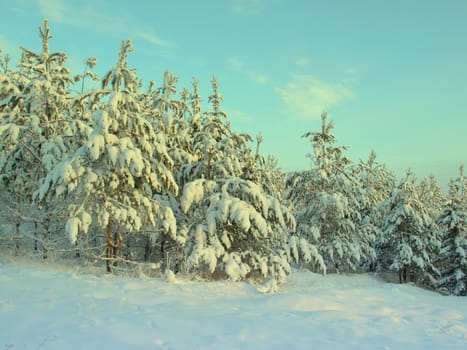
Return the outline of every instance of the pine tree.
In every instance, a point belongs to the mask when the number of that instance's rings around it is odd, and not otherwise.
[[[83,141],[82,145],[71,155],[54,167],[41,182],[41,186],[36,195],[39,200],[46,201],[51,197],[62,196],[73,198],[73,202],[67,208],[69,218],[66,224],[66,231],[71,243],[76,243],[79,232],[86,233],[93,222],[99,229],[106,241],[106,250],[107,270],[112,271],[112,262],[117,259],[126,235],[136,234],[147,228],[157,229],[161,227],[175,239],[176,235],[176,223],[172,210],[158,201],[156,195],[165,191],[177,193],[178,187],[171,173],[173,162],[151,123],[146,118],[138,103],[140,83],[133,69],[127,66],[127,54],[133,50],[131,40],[122,42],[117,65],[104,76],[102,83],[102,90],[97,94],[103,97],[92,112],[92,130]]]
[[[466,296],[467,292],[467,213],[467,182],[461,166],[459,177],[451,181],[449,185],[449,195],[443,211],[437,221],[443,236],[443,240],[440,258],[440,267],[442,271],[442,277],[439,282],[438,288],[443,289],[447,289],[450,294]]]
[[[183,89],[179,99],[176,85],[178,78],[166,70],[163,77],[162,86],[155,88],[155,82],[151,80],[147,93],[141,95],[140,102],[145,117],[158,132],[159,142],[164,143],[167,153],[174,163],[171,169],[178,188],[183,188],[183,167],[198,160],[192,148],[193,135],[191,121],[193,113],[189,106],[189,90]],[[183,245],[176,239],[164,230],[148,231],[144,244],[144,260],[149,261],[153,260],[164,263],[166,267],[178,270],[179,261],[183,259]],[[156,195],[157,200],[173,210],[175,217],[180,217],[179,198],[170,191],[162,191]]]
[[[384,164],[380,163],[376,160],[376,154],[373,150],[366,162],[361,161],[353,170],[355,174],[358,178],[363,191],[362,196],[362,208],[364,215],[371,215],[371,213],[383,200],[387,199],[394,187],[396,182],[394,173],[388,170]]]
[[[0,68],[2,69],[2,73],[1,71],[2,76],[8,76],[11,71],[10,67],[9,65],[11,61],[11,57],[7,54],[3,55],[3,52],[0,47]]]
[[[39,186],[39,180],[70,152],[74,147],[70,140],[72,124],[77,122],[70,117],[69,106],[71,99],[68,86],[73,83],[69,69],[63,66],[67,59],[66,54],[60,52],[50,53],[48,41],[52,38],[47,19],[42,27],[38,27],[42,43],[42,52],[36,53],[23,47],[19,74],[14,74],[14,82],[1,103],[2,116],[0,132],[2,140],[1,149],[0,169],[3,186],[8,193],[14,206],[8,209],[16,215],[18,228],[21,221],[34,221],[36,227],[40,224],[43,237],[39,238],[35,232],[35,246],[37,250],[37,242],[41,240],[44,250],[44,257],[47,256],[48,239],[60,214],[58,208],[51,203],[43,203],[38,206],[32,203],[32,194]]]
[[[314,152],[309,156],[314,164],[312,170],[295,178],[299,185],[290,191],[289,196],[293,201],[296,209],[297,231],[299,237],[305,237],[318,245],[320,254],[324,257],[327,264],[339,271],[356,271],[364,259],[373,259],[375,255],[373,247],[374,236],[361,229],[361,222],[359,196],[359,183],[349,168],[350,160],[344,156],[345,146],[334,146],[335,137],[331,132],[334,126],[333,122],[327,122],[327,113],[323,112],[321,132],[308,132],[303,136],[309,138]]]
[[[359,186],[354,187],[358,196],[359,208],[361,220],[358,224],[360,227],[359,229],[368,237],[373,237],[375,250],[377,250],[381,239],[381,227],[384,214],[379,209],[381,203],[388,198],[395,185],[395,175],[387,169],[384,164],[377,162],[375,153],[373,150],[366,162],[361,161],[358,165],[354,166],[352,170],[354,175],[359,180]],[[376,256],[372,254],[362,261],[364,269],[372,269],[376,267]]]
[[[257,143],[254,163],[250,162],[247,167],[252,173],[244,175],[249,179],[262,184],[263,188],[268,194],[275,195],[282,199],[285,189],[285,174],[279,166],[277,158],[272,155],[265,157],[261,154],[260,149],[261,143],[263,142],[263,138],[261,134],[259,134],[256,139]]]
[[[87,77],[91,78],[93,81],[97,82],[100,80],[98,76],[91,70],[96,66],[97,62],[97,58],[90,57],[84,61],[85,67],[85,68],[82,74],[80,75],[75,76],[74,80],[77,82],[81,81],[81,88],[80,93],[82,94],[84,93],[85,81]]]
[[[434,258],[438,254],[440,246],[440,239],[436,232],[436,224],[425,204],[420,199],[414,174],[408,171],[406,176],[392,192],[388,199],[382,203],[381,210],[386,213],[383,221],[381,245],[379,255],[380,268],[398,272],[400,282],[413,281],[433,286],[440,272],[434,265]]]
[[[185,269],[202,275],[209,278],[223,277],[238,280],[250,277],[262,280],[271,280],[270,290],[274,290],[276,284],[284,281],[286,275],[290,273],[292,258],[303,259],[323,268],[319,254],[305,241],[296,242],[293,246],[301,245],[303,251],[301,255],[293,254],[289,242],[289,235],[295,228],[295,221],[290,211],[282,204],[278,195],[268,192],[261,181],[267,179],[258,173],[257,159],[246,143],[252,138],[248,135],[232,132],[225,112],[221,110],[222,95],[219,93],[217,79],[212,79],[213,94],[208,97],[213,109],[201,115],[198,105],[199,96],[195,88],[192,109],[195,117],[191,123],[193,130],[193,146],[197,160],[183,168],[185,183],[180,202],[180,210],[177,215],[179,219],[180,235],[186,237],[184,252],[186,256]]]
[[[185,183],[191,179],[203,178],[212,179],[220,177],[225,178],[233,176],[240,177],[244,176],[244,160],[249,160],[252,156],[251,150],[248,146],[248,142],[252,140],[249,134],[232,132],[230,123],[228,122],[226,113],[220,109],[220,105],[224,97],[219,93],[217,79],[213,77],[212,82],[213,93],[209,96],[208,100],[213,108],[202,115],[194,109],[195,116],[193,121],[192,148],[194,155],[193,162],[189,163],[182,167],[182,178]]]
[[[237,178],[230,178],[216,181],[201,179],[190,182],[185,186],[181,200],[181,210],[189,216],[191,229],[187,238],[188,263],[190,268],[212,275],[216,273],[223,273],[232,280],[244,279],[249,276],[254,276],[264,279],[271,277],[282,283],[291,268],[286,249],[287,245],[288,233],[295,228],[295,222],[291,213],[280,203],[278,199],[263,193],[261,187],[250,181]]]
[[[194,150],[192,148],[192,142],[193,134],[190,123],[192,112],[188,105],[188,92],[183,89],[182,99],[176,99],[177,90],[175,84],[178,82],[178,78],[166,71],[164,74],[163,84],[160,88],[156,89],[154,96],[152,98],[154,111],[153,114],[154,122],[157,123],[157,127],[163,131],[166,139],[166,145],[169,154],[174,162],[174,174],[179,186],[183,186],[181,171],[184,165],[192,163],[197,160]]]
[[[443,205],[446,201],[446,197],[443,193],[434,175],[430,174],[430,175],[422,180],[418,186],[417,189],[421,201],[426,204],[430,216],[435,219],[441,214],[442,209]]]

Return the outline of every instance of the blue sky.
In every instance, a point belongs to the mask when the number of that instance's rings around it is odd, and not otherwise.
[[[85,0],[79,1],[51,0],[2,1],[0,15],[0,49],[19,59],[19,45],[39,51],[40,45],[37,28],[47,17],[54,37],[50,44],[51,50],[65,52],[69,57],[69,66],[76,75],[83,70],[83,61],[90,56],[98,59],[97,72],[101,75],[116,63],[121,40],[129,38],[133,40],[135,51],[128,59],[145,83],[152,79],[159,83],[166,68],[180,78],[178,88],[189,87],[194,76],[200,81],[201,91],[206,100],[210,91],[209,82],[214,73],[218,79],[224,98],[224,108],[228,113],[234,130],[251,133],[252,137],[261,132],[264,138],[263,152],[275,155],[284,170],[301,170],[310,168],[310,160],[304,156],[310,149],[309,141],[300,137],[303,133],[320,129],[320,112],[325,109],[336,124],[335,133],[338,143],[349,145],[348,156],[356,162],[367,158],[371,150],[375,150],[378,159],[400,175],[410,166],[420,178],[434,173],[444,188],[450,177],[458,176],[458,165],[467,163],[467,1],[459,0],[390,0],[319,1],[309,0],[187,0],[157,1]]]

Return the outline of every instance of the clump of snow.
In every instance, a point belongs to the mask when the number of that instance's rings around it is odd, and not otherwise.
[[[162,226],[165,231],[169,234],[171,238],[176,239],[177,229],[176,219],[173,212],[171,208],[167,207],[165,207],[161,209],[162,213]]]
[[[237,253],[231,253],[224,256],[223,261],[225,265],[225,271],[231,280],[238,281],[242,279],[247,275],[250,270],[249,266],[241,261],[241,256]]]
[[[69,218],[66,223],[65,230],[67,234],[68,239],[73,246],[76,243],[78,235],[80,224],[81,226],[81,221],[77,218]]]
[[[210,181],[202,179],[200,179],[191,182],[185,185],[180,201],[181,208],[183,212],[187,212],[193,204],[196,204],[202,200],[206,193],[212,192],[217,186],[217,185],[214,181]]]
[[[164,278],[166,282],[174,284],[178,282],[178,281],[173,271],[167,268],[164,274]]]
[[[270,279],[269,281],[264,284],[257,287],[257,291],[264,294],[271,293],[275,293],[279,291],[279,287],[276,280],[274,279]]]

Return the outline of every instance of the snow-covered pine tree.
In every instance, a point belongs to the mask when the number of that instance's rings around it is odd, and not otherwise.
[[[434,258],[438,255],[441,243],[436,228],[436,224],[427,207],[420,199],[415,176],[409,170],[406,175],[394,189],[387,200],[382,203],[380,208],[385,214],[382,227],[382,236],[379,248],[378,257],[379,266],[382,270],[398,272],[400,283],[411,281],[433,286],[439,274],[438,270],[433,263]]]
[[[205,113],[201,114],[197,111],[197,106],[193,109],[194,115],[192,125],[192,148],[194,155],[193,161],[187,164],[182,167],[182,183],[186,183],[191,179],[203,178],[210,179],[221,177],[225,178],[231,176],[243,176],[244,172],[244,160],[249,160],[252,156],[251,150],[248,146],[248,142],[252,141],[251,136],[245,133],[240,133],[232,132],[230,123],[228,122],[226,113],[220,109],[220,105],[224,97],[219,93],[217,80],[213,77],[212,82],[213,93],[209,96],[208,101],[212,104],[212,109]],[[194,99],[194,103],[198,102]]]
[[[42,27],[38,27],[42,43],[42,52],[36,53],[23,47],[19,73],[15,75],[16,87],[10,89],[8,94],[0,103],[0,109],[3,113],[0,127],[1,147],[0,171],[3,185],[15,205],[8,208],[17,221],[17,228],[21,221],[35,221],[36,230],[42,231],[42,237],[34,236],[36,250],[38,241],[42,242],[45,258],[47,253],[48,239],[58,220],[60,208],[49,202],[38,205],[32,205],[32,194],[39,186],[39,179],[44,176],[61,160],[69,153],[73,146],[70,142],[70,124],[77,122],[70,118],[69,109],[70,100],[69,85],[74,82],[70,75],[70,70],[63,65],[67,59],[66,54],[60,52],[50,53],[48,41],[52,38],[47,19]]]
[[[0,67],[2,70],[0,73],[5,76],[9,75],[10,69],[9,65],[11,61],[11,57],[7,54],[4,55],[2,50],[0,47]]]
[[[153,115],[155,125],[164,132],[168,152],[174,162],[174,175],[177,180],[179,185],[183,186],[181,179],[181,168],[186,164],[190,164],[197,160],[192,147],[192,142],[193,132],[191,125],[192,111],[188,105],[188,92],[184,90],[184,95],[179,99],[176,98],[177,90],[175,85],[179,79],[167,71],[164,74],[163,83],[161,87],[156,89],[152,97]]]
[[[189,96],[189,100],[191,105],[192,117],[192,124],[198,124],[201,117],[202,99],[202,98],[199,91],[199,82],[195,79],[193,79],[192,84],[193,90],[190,94]]]
[[[75,76],[74,80],[77,82],[81,82],[81,92],[73,96],[70,106],[70,112],[73,122],[69,124],[69,129],[67,133],[72,136],[73,142],[79,146],[81,146],[82,140],[88,137],[91,132],[92,113],[100,108],[101,101],[104,96],[108,95],[108,91],[101,89],[84,90],[84,83],[87,77],[89,77],[94,81],[100,82],[100,80],[96,74],[91,70],[95,67],[97,60],[94,58],[89,58],[84,62],[86,67],[83,74]]]
[[[389,195],[394,188],[396,183],[395,174],[389,170],[387,168],[384,163],[379,163],[376,159],[376,153],[372,151],[367,161],[361,161],[353,170],[355,174],[358,178],[362,188],[363,192],[361,199],[362,203],[362,215],[369,216],[376,209],[383,200],[387,199]]]
[[[187,263],[190,270],[199,271],[206,276],[213,276],[217,274],[236,280],[244,279],[248,277],[258,277],[264,279],[272,277],[279,281],[283,281],[285,277],[290,271],[290,262],[287,256],[286,244],[288,237],[288,232],[294,229],[295,222],[291,214],[277,199],[262,192],[261,187],[250,181],[237,178],[211,180],[201,179],[190,182],[185,186],[181,200],[181,210],[188,215],[186,228],[188,232],[186,249],[188,257]]]
[[[140,99],[141,110],[145,117],[151,124],[157,133],[160,142],[165,144],[168,154],[173,161],[172,174],[179,188],[183,188],[182,173],[182,167],[197,160],[192,149],[192,129],[191,125],[192,111],[189,107],[189,91],[184,89],[179,98],[176,87],[177,77],[167,71],[163,75],[162,85],[157,88],[152,80],[146,94],[141,94]],[[155,231],[147,231],[144,241],[144,261],[158,261],[170,266],[176,270],[177,261],[183,259],[182,246],[164,230],[157,230]],[[171,191],[162,191],[156,195],[158,201],[171,208],[177,213],[179,206],[177,198]],[[142,245],[138,241],[135,245]]]
[[[293,202],[296,209],[297,229],[298,236],[307,238],[318,245],[320,254],[324,257],[327,265],[339,271],[356,271],[363,260],[373,259],[375,255],[373,247],[374,235],[362,230],[359,197],[360,193],[359,182],[354,176],[349,167],[350,161],[343,153],[347,146],[335,146],[335,137],[331,132],[334,126],[333,122],[327,122],[327,113],[323,111],[321,131],[307,133],[303,136],[310,139],[314,153],[308,156],[313,160],[314,166],[310,172],[301,174],[289,180],[289,184],[293,181],[297,186],[290,190],[289,195]]]
[[[305,171],[297,171],[291,172],[286,174],[285,181],[284,197],[292,204],[295,215],[297,213],[304,212],[308,206],[308,203],[310,199],[310,196],[313,191],[312,173],[309,169]]]
[[[14,224],[15,229],[8,233],[1,231],[5,234],[0,238],[4,239],[7,243],[15,242],[15,252],[19,253],[22,238],[20,234],[20,225],[22,221],[20,214],[22,207],[22,202],[20,197],[14,195],[14,191],[6,189],[6,179],[3,174],[5,172],[1,170],[0,175],[0,216],[2,220],[2,225],[10,225]],[[0,110],[1,116],[0,133],[2,136],[9,127],[5,120],[13,105],[19,110],[18,102],[10,101],[20,94],[20,82],[18,81],[21,77],[18,73],[11,70],[9,64],[11,59],[8,54],[4,55],[0,49],[0,66],[2,70],[0,73]],[[8,140],[2,137],[0,140],[0,160],[3,160],[8,152]],[[14,210],[15,215],[12,216],[11,210]]]
[[[83,94],[85,90],[84,90],[86,78],[88,78],[88,77],[92,80],[96,82],[99,82],[100,80],[98,76],[91,70],[96,66],[97,62],[97,58],[90,57],[84,61],[85,67],[85,68],[82,74],[80,75],[75,76],[74,80],[77,82],[81,81],[81,88],[80,93]]]
[[[252,176],[257,169],[255,156],[247,143],[252,138],[246,134],[238,134],[231,131],[226,114],[220,107],[222,97],[218,90],[217,80],[212,79],[213,94],[208,98],[212,105],[211,111],[201,114],[197,106],[198,96],[193,102],[194,119],[192,123],[193,129],[193,148],[196,152],[197,161],[183,167],[185,183],[180,202],[179,235],[186,237],[185,252],[186,256],[185,269],[209,278],[224,277],[236,280],[252,277],[272,281],[272,290],[277,282],[282,282],[290,271],[292,259],[302,259],[316,265],[318,269],[324,269],[321,257],[314,248],[305,240],[298,240],[289,245],[289,234],[295,229],[295,221],[291,213],[281,202],[277,195],[268,193],[263,185],[254,181],[258,176]],[[302,247],[300,255],[297,246]]]
[[[420,199],[426,206],[430,216],[434,219],[438,218],[441,213],[443,205],[446,201],[446,197],[443,193],[436,179],[432,173],[429,176],[423,179],[417,187]]]
[[[355,188],[358,192],[358,201],[360,205],[360,211],[361,221],[359,222],[360,230],[366,234],[364,236],[375,237],[375,247],[378,246],[381,236],[381,229],[383,217],[382,212],[378,209],[382,202],[388,198],[395,185],[395,175],[387,169],[385,165],[376,161],[376,153],[372,151],[367,161],[362,161],[352,169],[354,176],[359,180],[359,186]],[[373,254],[362,261],[364,269],[372,269],[376,267],[376,260]]]
[[[96,93],[103,97],[92,112],[92,130],[79,149],[53,168],[42,181],[36,196],[41,202],[57,196],[74,200],[67,208],[69,218],[66,224],[66,232],[71,243],[75,243],[80,232],[87,233],[92,222],[98,226],[106,242],[107,271],[111,271],[113,263],[118,257],[126,235],[136,234],[146,229],[156,230],[161,227],[176,239],[176,223],[172,210],[158,201],[156,195],[165,191],[177,193],[178,188],[170,169],[173,164],[165,146],[138,104],[138,90],[140,83],[133,69],[127,66],[127,54],[133,50],[131,40],[122,42],[117,65],[104,76],[102,83],[102,91]]]
[[[443,239],[442,247],[440,255],[440,267],[442,275],[438,285],[438,289],[446,289],[451,294],[465,296],[467,295],[467,181],[461,165],[459,177],[450,181],[448,199],[444,206],[443,212],[439,217],[437,221],[440,228]]]
[[[261,154],[260,149],[261,143],[263,142],[263,138],[260,133],[256,138],[257,143],[255,157],[255,164],[250,163],[247,168],[252,172],[244,175],[251,180],[261,184],[266,192],[266,193],[275,195],[279,198],[282,198],[285,188],[285,173],[279,168],[277,159],[272,154],[265,157]]]

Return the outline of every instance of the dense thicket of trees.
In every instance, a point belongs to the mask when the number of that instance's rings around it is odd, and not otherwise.
[[[151,80],[146,88],[129,64],[129,55],[133,50],[131,40],[123,41],[116,63],[100,80],[92,70],[98,61],[92,57],[85,61],[86,71],[75,76],[66,66],[67,54],[49,51],[50,29],[46,21],[39,29],[43,50],[37,53],[25,48],[17,67],[12,68],[8,55],[0,57],[0,155],[1,217],[0,246],[17,254],[37,251],[44,259],[58,253],[91,261],[103,261],[108,272],[149,263],[162,271],[177,272],[208,278],[251,279],[265,283],[263,291],[274,291],[295,266],[307,267],[316,272],[395,271],[402,282],[416,282],[457,295],[466,295],[466,184],[463,172],[451,182],[449,193],[446,197],[432,175],[418,183],[412,172],[400,181],[371,153],[367,161],[354,162],[345,155],[347,146],[338,146],[333,132],[334,124],[323,112],[321,129],[304,135],[311,143],[311,170],[285,175],[272,156],[264,157],[260,151],[262,136],[258,134],[255,145],[250,134],[233,131],[227,114],[222,108],[223,97],[216,77],[211,80],[212,93],[203,105],[198,81],[194,80],[191,89],[177,89],[178,78],[166,71],[159,86]],[[85,89],[88,78],[101,82],[100,87]]]
[[[439,273],[433,262],[438,254],[441,243],[436,229],[434,217],[430,216],[430,212],[427,205],[423,203],[421,194],[416,185],[416,180],[413,174],[408,172],[406,177],[394,188],[389,196],[382,204],[382,210],[385,214],[383,222],[380,246],[379,261],[382,268],[398,271],[400,282],[411,280],[434,284]]]
[[[440,288],[445,288],[449,294],[467,296],[467,234],[466,216],[467,212],[467,182],[461,165],[459,176],[451,181],[449,185],[449,192],[447,201],[442,208],[442,212],[437,221],[442,239],[441,253],[439,258],[439,262],[441,273],[441,278],[438,284]]]
[[[313,169],[291,189],[289,196],[297,208],[296,215],[298,224],[296,233],[301,237],[305,237],[317,245],[319,253],[323,256],[328,266],[334,268],[338,271],[357,271],[364,262],[375,260],[374,242],[376,238],[374,229],[371,223],[364,214],[362,185],[358,176],[360,171],[353,168],[350,159],[344,156],[345,146],[335,146],[335,136],[331,133],[334,126],[333,122],[327,122],[327,114],[323,112],[321,132],[308,132],[303,136],[310,139],[313,151],[309,156],[314,164]]]

